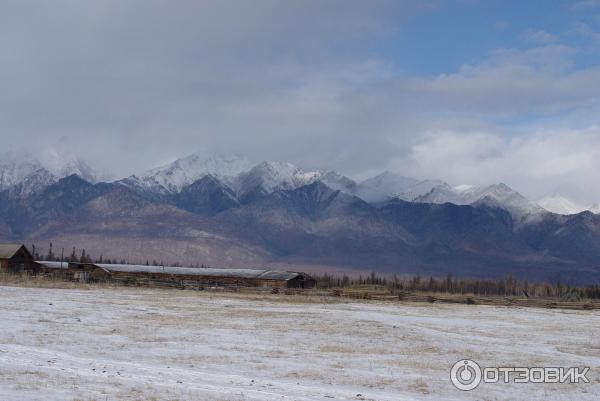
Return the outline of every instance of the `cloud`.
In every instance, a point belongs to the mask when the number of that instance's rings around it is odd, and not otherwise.
[[[319,137],[326,130],[342,129],[338,99],[378,71],[364,56],[368,42],[387,35],[422,8],[419,2],[378,0],[373,2],[332,0],[326,3],[261,0],[255,2],[183,1],[172,4],[152,0],[148,1],[102,1],[86,4],[69,1],[57,1],[52,4],[25,1],[3,3],[0,13],[0,45],[5,50],[0,55],[0,118],[7,135],[12,135],[12,142],[50,142],[67,135],[88,156],[100,161],[109,154],[120,159],[115,165],[125,174],[199,148],[255,153],[259,156],[294,156],[285,145],[303,141],[295,138],[300,135]],[[269,145],[278,143],[285,147],[276,151]],[[332,85],[324,80],[335,75],[336,79]]]
[[[476,132],[468,133],[452,131],[440,131],[432,133],[418,144],[413,147],[410,159],[403,158],[397,161],[397,168],[413,174],[436,174],[454,184],[466,184],[487,185],[491,182],[508,182],[517,189],[534,198],[540,197],[559,188],[566,188],[585,202],[597,201],[600,194],[595,184],[600,166],[600,128],[593,128],[583,131],[558,131],[544,130],[529,136],[508,138],[501,135],[484,132]]]
[[[526,31],[527,47],[497,48],[442,74],[407,73],[403,68],[400,40],[420,40],[409,35],[410,24],[438,8],[421,1],[371,1],[283,2],[275,0],[241,1],[112,1],[106,0],[87,3],[59,0],[52,2],[10,1],[0,5],[0,87],[0,114],[5,142],[10,147],[51,144],[64,137],[81,155],[122,175],[153,167],[194,151],[245,154],[254,159],[288,160],[305,166],[336,169],[358,178],[386,168],[421,177],[443,177],[455,183],[500,180],[539,192],[556,177],[585,185],[591,165],[557,157],[554,170],[538,159],[538,169],[527,159],[525,150],[551,152],[550,146],[564,147],[574,139],[586,145],[571,151],[580,161],[596,155],[590,129],[600,124],[600,103],[596,88],[600,80],[600,67],[579,68],[575,61],[582,51],[575,45],[555,41],[547,31]],[[524,180],[521,168],[532,168]]]
[[[558,41],[558,37],[557,36],[540,29],[531,29],[531,28],[522,32],[520,36],[522,39],[530,43],[537,44],[547,44],[552,43]]]
[[[600,0],[583,0],[579,1],[576,1],[572,6],[573,9],[578,10],[583,10],[600,7]]]
[[[600,32],[594,30],[587,24],[581,21],[577,21],[573,26],[571,32],[585,39],[591,40],[594,45],[600,45]]]

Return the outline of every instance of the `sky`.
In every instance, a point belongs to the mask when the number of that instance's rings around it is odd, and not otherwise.
[[[67,144],[72,151],[119,176],[137,173],[192,153],[239,154],[255,159],[289,161],[306,168],[333,169],[358,179],[386,170],[413,177],[443,179],[450,183],[480,185],[503,182],[534,199],[557,192],[587,204],[600,199],[600,0],[551,1],[469,0],[320,0],[239,0],[135,0],[55,1],[0,0],[0,135],[6,151],[17,151],[23,147]]]

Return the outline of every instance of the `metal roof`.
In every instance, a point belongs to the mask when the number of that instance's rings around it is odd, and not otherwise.
[[[13,257],[24,245],[22,244],[0,244],[0,259],[9,259]]]
[[[35,262],[45,267],[55,269],[68,269],[69,262],[68,264],[68,262],[50,261],[37,261]]]
[[[134,265],[122,264],[95,264],[93,265],[104,269],[108,271],[138,273],[162,273],[176,275],[195,275],[200,276],[223,277],[273,280],[289,280],[300,276],[300,273],[295,272],[251,269],[230,269],[208,268],[175,267],[159,266]]]

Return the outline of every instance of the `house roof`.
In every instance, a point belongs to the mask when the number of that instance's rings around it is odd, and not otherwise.
[[[163,273],[177,275],[190,275],[220,277],[245,278],[271,280],[291,280],[301,275],[296,272],[268,270],[246,269],[230,269],[208,268],[172,267],[138,265],[116,264],[93,264],[96,266],[104,269],[108,271],[138,273]]]
[[[37,261],[35,262],[45,267],[53,269],[68,269],[68,267],[69,263],[67,262],[49,261]]]
[[[0,259],[9,259],[13,257],[24,245],[22,244],[0,244]]]

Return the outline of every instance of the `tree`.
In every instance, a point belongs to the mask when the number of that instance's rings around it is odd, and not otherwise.
[[[35,245],[36,244],[32,244],[32,255],[36,261],[41,259],[37,249]]]
[[[49,245],[49,250],[47,256],[46,255],[46,260],[51,261],[53,261],[55,258],[53,251],[53,245],[51,241]]]
[[[79,262],[78,258],[76,254],[76,250],[75,247],[73,247],[71,255],[69,259],[69,261],[75,263]]]

